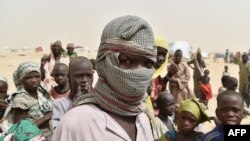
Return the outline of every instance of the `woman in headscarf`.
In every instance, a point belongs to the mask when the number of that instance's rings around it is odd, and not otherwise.
[[[202,141],[204,134],[200,132],[194,130],[199,124],[209,120],[209,118],[205,112],[205,105],[193,99],[191,100],[186,100],[181,103],[177,111],[176,117],[177,131],[173,130],[168,131],[160,140],[161,141]]]
[[[70,61],[69,57],[62,47],[62,44],[60,40],[53,42],[50,47],[51,49],[51,53],[48,55],[43,56],[41,59],[41,74],[43,82],[44,82],[48,89],[49,90],[57,85],[54,79],[51,75],[55,65],[56,64],[62,63],[67,65],[68,67]]]
[[[198,82],[202,75],[203,77],[204,73],[204,68],[206,67],[205,63],[201,54],[201,52],[200,48],[198,48],[196,53],[193,54],[192,58],[193,59],[187,62],[188,66],[194,70],[193,73],[194,89],[194,93],[197,98],[200,98],[201,90],[200,86]],[[190,65],[193,64],[193,66]]]
[[[49,125],[49,121],[51,118],[52,105],[53,101],[51,100],[50,96],[43,83],[41,83],[41,78],[40,69],[37,63],[31,62],[24,62],[18,66],[17,70],[14,72],[13,77],[16,87],[16,92],[12,94],[10,100],[10,104],[5,112],[4,117],[3,128],[7,131],[9,127],[13,124],[19,123],[21,120],[28,119],[32,121],[41,129],[42,133],[48,141],[50,139],[52,134]]]
[[[177,72],[177,68],[173,66],[170,66],[173,68],[167,72],[167,66],[168,60],[167,56],[168,50],[168,44],[165,38],[164,38],[160,36],[156,36],[154,39],[155,43],[155,47],[157,48],[157,60],[154,66],[155,70],[155,71],[152,78],[152,83],[151,98],[153,105],[156,105],[154,104],[160,92],[166,90],[166,85],[168,81],[168,78],[173,77],[171,76]],[[152,105],[149,100],[147,100],[149,105]],[[165,75],[164,76],[164,77],[161,76]]]

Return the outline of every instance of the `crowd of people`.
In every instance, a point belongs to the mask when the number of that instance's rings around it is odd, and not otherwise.
[[[182,50],[177,49],[172,57],[168,57],[168,44],[166,38],[159,36],[155,36],[151,27],[145,20],[137,16],[128,16],[117,17],[106,25],[101,36],[101,41],[96,59],[89,59],[74,52],[74,43],[68,43],[65,51],[60,40],[54,42],[50,45],[51,53],[42,57],[40,64],[29,61],[20,64],[13,74],[13,80],[17,90],[12,94],[8,95],[8,82],[4,76],[0,75],[0,109],[1,127],[0,141],[72,141],[96,141],[103,140],[108,141],[112,140],[119,141],[207,141],[223,141],[223,125],[235,125],[240,124],[245,115],[249,114],[248,110],[250,103],[250,64],[248,60],[248,55],[244,54],[237,58],[240,69],[239,81],[229,73],[227,65],[222,75],[222,85],[219,89],[217,97],[216,118],[207,115],[208,102],[213,96],[210,81],[209,71],[199,48],[188,62],[182,62]],[[212,131],[205,133],[198,131],[203,122],[214,120],[216,125]],[[194,88],[190,88],[188,84],[190,80],[190,68],[194,70],[193,78]],[[95,85],[93,84],[94,74],[98,74],[98,79]],[[235,92],[239,82],[239,93]]]

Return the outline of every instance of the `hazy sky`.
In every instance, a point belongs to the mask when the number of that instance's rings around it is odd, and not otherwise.
[[[250,0],[0,0],[0,49],[6,47],[33,47],[42,46],[46,48],[49,47],[50,42],[57,40],[62,40],[64,48],[68,42],[73,42],[77,45],[82,45],[94,50],[98,48],[102,30],[107,22],[119,16],[131,14],[139,16],[147,20],[154,30],[155,35],[160,35],[165,37],[169,42],[181,40],[186,40],[195,48],[200,47],[204,50],[209,51],[223,51],[228,48],[234,51],[250,49]]]

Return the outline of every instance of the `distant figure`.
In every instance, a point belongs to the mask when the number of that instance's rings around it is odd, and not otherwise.
[[[243,118],[243,99],[240,95],[240,94],[236,92],[231,90],[228,90],[221,93],[217,96],[217,102],[216,115],[218,119],[220,122],[220,124],[216,126],[213,130],[204,135],[204,141],[224,141],[224,135],[223,126],[226,125],[240,125]]]
[[[225,64],[224,69],[222,76],[226,75],[229,76],[230,76],[230,73],[228,71],[228,66],[226,65]]]
[[[209,70],[207,69],[205,70],[204,71],[204,76],[202,76],[199,80],[201,91],[200,97],[200,101],[205,104],[205,105],[208,109],[208,102],[210,98],[211,100],[212,96],[213,98],[212,91],[210,83]]]
[[[175,112],[176,112],[176,109],[175,100],[172,94],[168,93],[167,91],[164,91],[160,92],[158,97],[156,101],[158,109],[159,109],[159,113],[158,116],[161,120],[166,126],[168,129],[169,130],[175,130],[175,126],[173,125],[175,125],[173,120]]]
[[[250,104],[250,73],[248,76],[248,83],[246,84],[242,93],[243,98],[246,104],[246,107],[249,108]]]
[[[250,63],[248,61],[248,55],[244,53],[241,57],[242,58],[242,62],[240,59],[240,56],[237,56],[237,60],[239,65],[240,72],[239,73],[240,77],[239,75],[239,92],[241,95],[244,89],[244,86],[247,84],[248,80],[248,76],[250,73]]]
[[[193,74],[194,90],[193,88],[194,92],[194,93],[197,98],[200,98],[200,85],[198,83],[198,79],[200,79],[200,77],[204,75],[204,68],[206,67],[203,57],[202,57],[200,48],[198,48],[196,53],[193,54],[193,58],[192,60],[187,62],[188,66],[194,70],[193,73]],[[193,64],[193,66],[190,65]]]
[[[230,52],[229,49],[226,49],[226,51],[224,57],[224,62],[226,63],[230,62],[228,61]]]
[[[60,63],[55,65],[53,71],[52,70],[52,75],[55,80],[55,81],[57,84],[57,86],[53,87],[52,88],[50,92],[50,93],[54,99],[62,98],[63,97],[68,96],[70,92],[70,88],[68,80],[68,72],[69,70],[67,65],[62,63]]]
[[[69,56],[70,61],[71,60],[79,55],[76,54],[78,53],[74,51],[75,46],[74,45],[73,43],[71,43],[67,44],[67,48],[66,46],[68,56]]]
[[[188,83],[190,79],[190,73],[188,68],[182,61],[181,63],[182,57],[182,51],[180,50],[176,50],[175,55],[174,53],[174,58],[171,58],[170,61],[170,65],[168,66],[174,65],[178,68],[178,72],[177,73],[173,75],[173,77],[169,79],[169,87],[170,91],[173,95],[175,99],[176,104],[179,104],[184,100],[193,98],[193,95],[188,85]],[[169,70],[169,67],[168,68]]]

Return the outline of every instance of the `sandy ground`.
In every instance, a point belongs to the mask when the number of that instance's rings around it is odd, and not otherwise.
[[[14,84],[12,80],[12,75],[14,71],[21,62],[28,61],[34,61],[40,64],[40,60],[41,56],[45,53],[36,53],[33,51],[24,51],[26,52],[21,51],[17,53],[12,53],[8,51],[4,51],[5,57],[1,56],[0,59],[0,74],[5,76],[8,80],[9,86],[9,93],[12,93],[15,89]],[[207,69],[211,70],[210,71],[210,76],[211,80],[210,83],[212,87],[212,91],[214,96],[212,100],[209,101],[209,108],[207,111],[208,115],[213,116],[215,115],[216,101],[216,97],[218,89],[221,85],[221,81],[220,81],[222,74],[225,65],[228,65],[230,74],[235,77],[238,78],[239,69],[238,65],[234,64],[226,64],[222,61],[224,60],[218,60],[220,61],[216,63],[211,59],[206,59],[205,61],[207,65]],[[215,126],[213,120],[211,123],[207,122],[202,125],[201,130],[205,132],[212,130],[214,126]],[[91,53],[79,54],[85,56],[89,58],[95,58],[95,54],[96,53],[92,52]],[[243,119],[242,123],[245,124],[250,124],[250,117],[246,117],[248,118]],[[191,89],[192,88],[193,90],[193,82],[192,75],[189,84]],[[191,69],[190,70],[191,76],[193,72]]]

